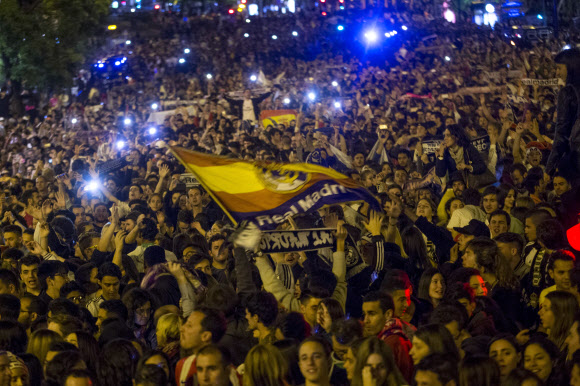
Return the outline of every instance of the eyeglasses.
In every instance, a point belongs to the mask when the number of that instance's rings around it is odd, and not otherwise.
[[[76,296],[68,298],[68,299],[73,301],[74,302],[79,302],[79,303],[83,301],[84,300],[84,296],[82,295],[78,295],[80,296]]]

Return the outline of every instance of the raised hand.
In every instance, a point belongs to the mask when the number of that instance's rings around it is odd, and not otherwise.
[[[377,236],[381,234],[381,226],[384,216],[381,214],[371,210],[368,221],[362,223],[365,227],[373,236]]]
[[[125,239],[127,235],[128,234],[124,231],[119,231],[115,236],[115,246],[117,250],[118,250],[122,249],[125,243]]]
[[[159,168],[159,175],[161,179],[166,179],[170,172],[168,165],[164,164]]]

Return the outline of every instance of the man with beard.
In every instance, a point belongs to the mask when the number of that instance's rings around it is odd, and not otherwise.
[[[101,203],[103,202],[95,204],[94,209],[94,219],[93,224],[96,232],[100,233],[102,230],[104,225],[108,223],[109,215],[109,211],[106,205],[107,204]]]

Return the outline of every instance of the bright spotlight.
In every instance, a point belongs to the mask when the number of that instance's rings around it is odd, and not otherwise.
[[[408,27],[404,25],[401,27],[402,30],[407,31],[408,29]]]
[[[334,106],[335,108],[340,109],[341,107],[341,103],[337,101],[335,103],[334,101]]]
[[[130,125],[132,122],[130,118],[125,118],[124,120],[124,124],[126,125]]]
[[[121,62],[120,61],[116,61],[115,64],[115,66],[120,66]]]
[[[179,61],[180,65],[181,64],[185,63],[185,59],[184,58],[180,58]]]
[[[451,61],[451,58],[449,56],[445,56],[445,61]]]
[[[385,37],[389,37],[387,38],[391,37],[391,33],[387,32],[385,33]]]
[[[571,49],[571,45],[567,44],[563,47],[563,50],[567,50]]]
[[[99,63],[101,64],[98,64],[99,69],[100,68],[104,68],[104,64],[103,63]]]
[[[316,96],[314,92],[310,92],[309,94],[308,92],[308,97],[312,102],[316,97]]]
[[[490,13],[494,13],[495,12],[495,8],[494,5],[490,4],[486,4],[485,8],[486,12]]]
[[[158,108],[158,104],[157,103],[153,103],[151,106],[152,109],[155,110]]]
[[[376,31],[372,30],[371,31],[367,31],[364,35],[366,39],[369,43],[373,43],[377,41],[378,37],[378,35]]]
[[[255,75],[251,75],[250,78],[251,81],[253,82],[257,81],[257,76]]]
[[[184,51],[185,54],[189,54],[191,52],[189,48],[185,48]]]
[[[132,44],[131,43],[131,40],[126,40],[125,44],[128,45]]]
[[[332,81],[331,85],[334,87],[337,87],[338,86],[338,82],[336,81]]]
[[[153,127],[149,128],[149,134],[151,135],[155,135],[157,132],[157,128]]]
[[[543,20],[543,16],[540,14],[538,14],[537,17],[538,19]]]
[[[118,149],[123,149],[125,146],[125,141],[121,140],[117,141],[116,145]]]
[[[208,80],[212,79],[212,74],[207,74],[206,77]]]
[[[344,26],[342,25],[338,25],[337,28],[338,31],[342,31],[344,30]]]
[[[245,23],[249,23],[252,21],[249,19],[244,20],[247,22]]]
[[[249,33],[244,33],[244,37],[247,38],[249,37]]]
[[[73,125],[77,123],[79,121],[75,118],[72,118],[71,122]]]
[[[277,38],[277,35],[272,35],[272,39],[275,40],[277,40],[278,36]]]
[[[284,98],[283,103],[287,105],[288,104],[290,104],[290,99],[288,98]]]
[[[294,31],[293,30],[292,35],[296,37],[297,35],[298,37],[298,32],[296,31]]]
[[[94,191],[98,189],[98,182],[96,181],[92,181],[87,184],[85,189],[88,191]]]

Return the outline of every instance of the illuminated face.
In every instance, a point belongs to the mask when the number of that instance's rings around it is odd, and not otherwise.
[[[317,342],[306,342],[299,348],[299,366],[302,374],[308,383],[314,384],[325,383],[324,380],[328,379],[329,364],[327,356],[322,345]]]
[[[162,209],[163,205],[163,203],[161,197],[157,195],[153,195],[150,199],[149,201],[149,205],[152,210],[156,212]]]
[[[476,296],[487,296],[488,292],[485,281],[484,281],[482,277],[478,275],[475,275],[470,277],[469,285],[474,291]]]
[[[566,192],[570,190],[570,186],[566,179],[563,178],[559,176],[558,176],[554,178],[553,183],[554,187],[554,191],[557,196],[560,196]]]
[[[220,356],[213,353],[207,354],[203,353],[202,355],[198,355],[196,359],[197,379],[200,386],[226,386],[230,384],[229,379],[230,372],[228,367],[223,364]]]
[[[416,365],[424,358],[430,354],[430,349],[428,345],[422,340],[415,335],[412,339],[412,347],[409,354],[412,358],[414,364]]]
[[[547,330],[553,328],[556,318],[552,310],[551,300],[546,297],[540,306],[540,309],[538,313],[543,327]]]
[[[497,362],[500,369],[500,375],[503,377],[507,377],[511,371],[517,367],[520,359],[520,355],[509,341],[501,339],[494,342],[490,345],[489,352],[489,357]]]
[[[400,166],[404,168],[408,166],[408,164],[409,158],[407,154],[403,153],[399,153],[397,157],[397,158],[399,165]]]
[[[445,290],[445,284],[443,276],[439,273],[436,273],[432,278],[430,283],[429,290],[429,297],[433,299],[441,300],[443,297]]]
[[[524,354],[524,368],[532,372],[538,376],[544,382],[548,379],[553,367],[552,360],[549,355],[540,345],[536,344],[531,344],[526,347]]]
[[[524,232],[526,237],[529,242],[532,242],[537,240],[536,231],[536,226],[532,220],[533,219],[529,217],[525,219],[525,225]]]
[[[99,281],[99,285],[101,286],[102,290],[102,295],[105,300],[119,299],[120,280],[114,276],[104,276],[102,280]]]
[[[468,268],[475,268],[477,269],[479,267],[476,260],[477,260],[477,256],[476,255],[471,248],[467,247],[465,250],[465,252],[462,257],[463,267]]]
[[[455,146],[456,144],[456,139],[447,128],[444,132],[444,142],[446,146],[446,147],[451,148]]]
[[[455,197],[461,197],[465,188],[465,183],[464,185],[463,181],[454,181],[452,185],[452,189],[454,193]]]
[[[190,202],[192,206],[197,206],[201,205],[202,196],[200,191],[197,189],[190,189],[188,194],[189,198],[189,202]]]
[[[416,215],[426,217],[430,221],[433,217],[433,210],[430,204],[427,200],[420,200],[418,204],[417,203]]]
[[[549,274],[555,282],[557,290],[561,290],[566,291],[570,290],[571,286],[570,274],[574,267],[574,261],[556,260],[554,262],[553,269],[549,270]]]
[[[519,170],[513,170],[511,174],[512,181],[513,181],[515,185],[519,186],[523,183],[524,177]]]
[[[139,186],[134,185],[130,187],[129,192],[129,200],[132,200],[141,199],[142,194]]]
[[[353,166],[360,168],[364,165],[364,155],[361,153],[359,153],[355,155],[353,159]]]
[[[455,210],[463,208],[464,206],[463,202],[460,200],[453,200],[450,206],[450,210],[449,214],[450,218],[451,216]]]
[[[6,232],[4,233],[4,237],[5,245],[9,248],[16,248],[18,249],[22,247],[22,237],[12,232]]]
[[[513,189],[509,191],[504,201],[504,209],[504,210],[508,211],[505,208],[513,208],[515,202],[516,196],[515,192]]]
[[[406,290],[398,290],[393,292],[392,297],[395,305],[394,316],[400,319],[407,310],[411,303],[411,298],[410,300],[411,292],[411,288]]]
[[[485,196],[484,196],[482,200],[482,204],[483,208],[488,215],[495,211],[499,209],[499,205],[496,194],[489,194]]]
[[[492,239],[493,238],[498,235],[503,233],[508,232],[509,228],[508,226],[506,217],[503,215],[499,214],[491,217],[489,224],[489,227],[491,235]]]

